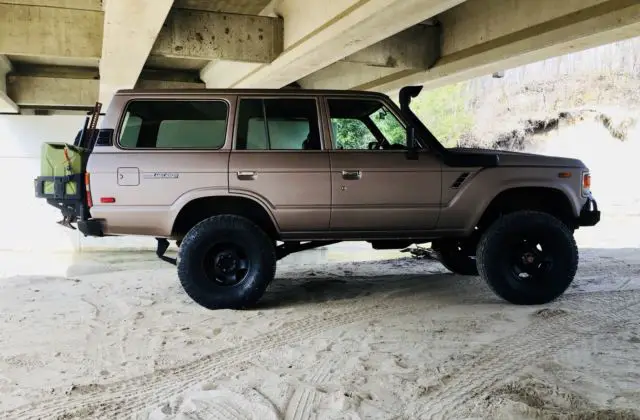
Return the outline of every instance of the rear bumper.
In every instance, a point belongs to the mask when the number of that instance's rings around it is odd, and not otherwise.
[[[104,235],[104,228],[102,220],[93,219],[88,220],[78,220],[77,224],[80,231],[82,233],[86,236],[102,237],[106,235]]]
[[[601,213],[598,209],[597,203],[595,199],[591,196],[589,196],[586,203],[584,205],[581,210],[578,221],[579,226],[595,226],[600,221],[601,217]]]

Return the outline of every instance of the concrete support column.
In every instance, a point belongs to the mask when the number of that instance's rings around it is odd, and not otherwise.
[[[100,100],[105,108],[109,103],[117,90],[134,88],[151,50],[173,4],[173,0],[109,0],[104,7],[105,11],[103,36],[102,53],[100,63]]]
[[[6,78],[8,73],[11,72],[12,68],[10,61],[4,56],[0,54],[0,113],[18,113],[19,109],[15,102],[9,97],[7,91]]]

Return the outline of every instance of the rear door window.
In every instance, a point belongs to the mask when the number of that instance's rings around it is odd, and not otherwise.
[[[228,118],[228,106],[226,102],[218,100],[184,101],[172,100],[134,100],[128,104],[120,132],[119,143],[121,147],[129,149],[139,148],[172,149],[219,149],[225,144]]]
[[[322,150],[318,118],[317,100],[311,98],[253,99],[246,98],[240,101],[236,142],[236,150]]]

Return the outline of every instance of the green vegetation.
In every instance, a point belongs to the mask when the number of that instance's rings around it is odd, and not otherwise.
[[[413,101],[412,108],[417,115],[433,133],[445,147],[455,147],[463,135],[471,131],[474,123],[473,114],[467,107],[468,99],[463,90],[464,84],[457,84],[443,87],[430,91],[426,91]],[[375,138],[363,122],[355,119],[333,119],[332,123],[337,140],[337,146],[344,149],[352,149],[367,150],[369,142],[375,142]],[[389,141],[393,144],[405,144],[407,134],[394,115],[382,109],[377,111],[370,116],[373,122]]]
[[[369,143],[377,141],[367,126],[362,121],[355,119],[332,119],[333,130],[336,135],[338,148],[346,149],[367,150]],[[392,144],[404,144],[406,141],[406,132],[395,116],[384,109],[380,109],[369,116],[376,126],[388,140]]]
[[[424,90],[412,103],[412,109],[416,114],[442,144],[446,147],[455,147],[463,135],[472,131],[474,123],[473,113],[467,106],[470,101],[469,95],[464,91],[465,83],[457,83],[459,84],[444,86],[430,91]]]
[[[352,150],[366,150],[369,143],[375,141],[375,139],[365,124],[358,120],[354,119],[333,119],[332,122],[334,132],[336,137],[337,147],[341,149]]]

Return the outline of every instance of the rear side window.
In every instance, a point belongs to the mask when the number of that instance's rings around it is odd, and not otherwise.
[[[219,149],[224,145],[226,137],[228,113],[227,103],[223,101],[181,101],[135,100],[128,104],[120,133],[119,142],[122,147],[127,148],[187,149]]]
[[[284,98],[280,99],[241,99],[239,108],[236,141],[236,150],[322,150],[319,130],[317,104],[315,99],[295,98],[297,99]]]

